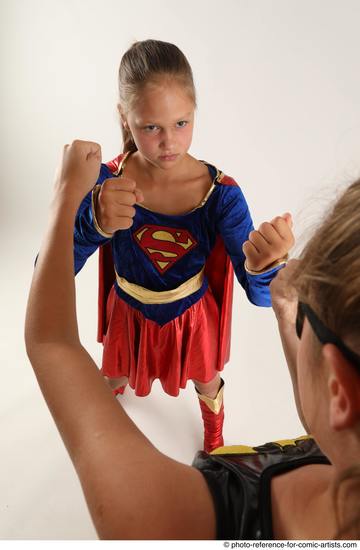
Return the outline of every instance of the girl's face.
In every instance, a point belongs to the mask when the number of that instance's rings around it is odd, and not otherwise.
[[[135,104],[127,114],[122,116],[123,124],[128,125],[139,152],[154,166],[164,169],[171,169],[183,159],[191,145],[194,119],[194,103],[185,87],[174,81],[167,81],[162,83],[146,85]]]

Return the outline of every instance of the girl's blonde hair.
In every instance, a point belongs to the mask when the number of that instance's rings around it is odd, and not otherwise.
[[[300,261],[292,282],[298,293],[299,300],[309,304],[324,324],[338,336],[356,353],[360,354],[360,178],[347,188],[336,202],[301,254]],[[334,500],[340,527],[335,538],[345,537],[349,534],[360,539],[360,461],[345,472],[335,481]],[[340,518],[345,516],[346,520],[340,522]],[[348,503],[344,509],[344,502]]]
[[[126,113],[138,99],[144,86],[149,83],[158,83],[164,79],[168,79],[175,80],[187,90],[195,105],[196,105],[196,95],[192,71],[190,65],[185,56],[178,47],[170,43],[156,40],[137,41],[125,52],[120,63],[118,80],[119,88],[120,108]],[[132,138],[131,133],[122,123],[122,132],[123,136],[124,152],[137,150],[136,146]]]

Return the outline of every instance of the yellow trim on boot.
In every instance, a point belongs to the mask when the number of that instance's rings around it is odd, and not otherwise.
[[[221,382],[220,387],[216,396],[214,399],[212,399],[205,395],[199,393],[195,386],[196,391],[198,395],[198,398],[205,403],[212,412],[217,415],[219,414],[223,402],[224,382],[221,378]]]

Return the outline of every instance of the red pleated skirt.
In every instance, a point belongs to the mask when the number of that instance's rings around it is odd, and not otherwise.
[[[128,377],[130,385],[138,396],[145,396],[149,394],[154,380],[159,379],[165,392],[172,396],[178,396],[180,388],[185,388],[189,379],[205,383],[213,379],[218,370],[222,370],[224,365],[218,365],[219,333],[219,310],[210,288],[206,292],[203,297],[180,316],[162,326],[144,317],[143,314],[120,299],[113,287],[107,301],[107,331],[103,342],[104,346],[102,374],[110,378]]]

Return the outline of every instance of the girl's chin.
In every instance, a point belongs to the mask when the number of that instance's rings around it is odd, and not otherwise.
[[[170,169],[174,167],[179,161],[185,157],[186,153],[179,153],[171,155],[160,155],[156,157],[150,157],[143,153],[141,153],[144,159],[153,166],[163,169]]]

